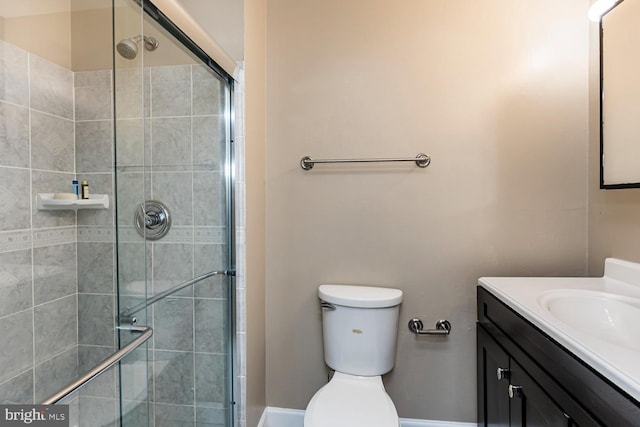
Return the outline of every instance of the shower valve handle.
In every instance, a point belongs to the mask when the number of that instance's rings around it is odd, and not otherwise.
[[[147,212],[145,211],[144,202],[139,205],[140,214],[144,219],[145,225],[148,227],[154,226],[159,224],[163,221],[162,216],[160,212],[155,213],[151,211]]]
[[[168,233],[171,226],[171,219],[169,211],[162,201],[154,200],[148,200],[143,203],[139,204],[135,212],[134,219],[134,224],[138,233],[145,238],[151,240],[156,240],[162,238]]]

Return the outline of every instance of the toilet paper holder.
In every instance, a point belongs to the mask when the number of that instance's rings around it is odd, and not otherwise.
[[[409,321],[408,326],[410,331],[417,335],[437,335],[435,336],[449,335],[451,331],[451,324],[448,320],[442,319],[437,321],[435,325],[435,329],[429,329],[425,330],[423,322],[419,318],[414,318]]]

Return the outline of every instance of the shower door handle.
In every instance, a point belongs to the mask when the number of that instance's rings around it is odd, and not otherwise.
[[[138,333],[141,335],[135,339],[121,349],[102,361],[86,373],[75,380],[42,402],[41,405],[49,405],[57,403],[106,371],[125,357],[134,350],[146,342],[153,334],[153,328],[146,326],[132,326],[130,327],[118,328],[122,330],[128,330],[134,333]]]

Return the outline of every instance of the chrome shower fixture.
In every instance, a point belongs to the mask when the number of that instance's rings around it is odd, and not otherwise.
[[[168,209],[163,202],[156,200],[148,200],[138,205],[134,215],[134,225],[139,235],[148,240],[158,240],[165,236],[169,231],[171,227],[171,216]]]
[[[138,50],[138,44],[143,40],[144,48],[148,51],[153,51],[157,49],[159,45],[159,41],[154,37],[138,35],[133,37],[121,40],[116,46],[118,53],[123,57],[129,60],[133,59],[137,56]]]

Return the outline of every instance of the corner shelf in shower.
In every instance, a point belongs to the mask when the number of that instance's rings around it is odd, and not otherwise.
[[[40,210],[68,210],[91,209],[109,209],[109,196],[105,194],[90,194],[89,199],[80,199],[76,200],[64,199],[54,199],[54,193],[39,193],[36,195],[37,207]]]

